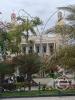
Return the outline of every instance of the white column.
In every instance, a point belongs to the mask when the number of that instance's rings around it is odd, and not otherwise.
[[[40,56],[43,56],[43,51],[42,48],[43,50],[43,45],[44,44],[40,43]]]
[[[0,54],[1,52],[1,45],[0,47]]]
[[[27,46],[26,46],[26,53],[27,55],[29,51],[29,47]]]
[[[23,47],[21,43],[20,47],[21,51],[21,55],[23,52]]]
[[[19,74],[19,67],[18,65],[15,69],[15,73],[14,74],[15,76],[19,76],[20,72]]]
[[[17,67],[16,72],[17,76],[19,76],[19,67]]]
[[[54,53],[56,50],[56,43],[54,43],[54,48],[53,46],[54,49]]]
[[[46,54],[49,55],[50,55],[50,52],[48,42],[47,45],[47,49]]]
[[[36,52],[36,47],[34,42],[34,48],[33,46],[34,52],[35,54]]]

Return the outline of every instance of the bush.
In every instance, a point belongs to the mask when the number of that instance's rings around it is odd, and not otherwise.
[[[16,89],[16,85],[12,83],[6,83],[2,85],[3,89],[11,91]]]

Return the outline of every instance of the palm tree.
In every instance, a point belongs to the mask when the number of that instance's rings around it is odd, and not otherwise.
[[[33,19],[30,20],[27,18],[27,19],[23,19],[23,18],[18,17],[17,20],[21,20],[21,24],[16,25],[10,29],[10,31],[8,32],[9,41],[10,41],[9,43],[9,47],[11,47],[11,44],[15,47],[15,46],[17,46],[17,51],[19,51],[19,48],[20,48],[21,36],[23,35],[26,38],[26,41],[28,44],[29,32],[31,31],[32,34],[36,35],[36,33],[34,29],[35,29],[35,27],[37,27],[38,25],[42,24],[42,21],[40,20],[40,18],[36,17]],[[23,33],[26,32],[26,34]],[[13,42],[10,44],[10,42]],[[15,44],[13,44],[14,42]],[[12,41],[11,41],[12,40]],[[12,47],[13,48],[13,47]]]
[[[29,36],[29,32],[30,30],[33,35],[37,35],[35,31],[35,27],[37,27],[37,26],[42,24],[42,22],[39,17],[34,17],[33,19],[29,20],[28,17],[24,19],[19,17],[18,16],[18,20],[21,20],[22,22],[22,29],[21,27],[22,31],[25,31],[26,32],[25,37],[26,37],[26,41],[28,41]]]
[[[20,25],[16,25],[12,27],[11,28],[8,33],[7,36],[8,34],[8,49],[13,53],[17,53],[17,55],[20,51],[19,52],[20,48],[21,36],[23,35],[22,30],[22,26]]]

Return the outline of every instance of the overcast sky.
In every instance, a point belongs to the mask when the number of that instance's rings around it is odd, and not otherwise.
[[[50,15],[51,17],[52,13],[54,13],[57,9],[57,7],[62,6],[66,6],[71,4],[75,4],[75,0],[0,0],[0,12],[2,12],[1,16],[0,14],[0,19],[5,20],[10,20],[10,16],[14,9],[14,11],[18,16],[18,11],[21,9],[23,9],[29,13],[33,16],[38,16],[43,20],[44,20],[45,23],[49,17]],[[53,25],[54,23],[54,18],[56,17],[53,17],[50,21],[50,25]],[[23,14],[21,11],[20,14]]]

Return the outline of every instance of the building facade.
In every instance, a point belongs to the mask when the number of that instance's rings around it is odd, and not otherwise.
[[[49,34],[45,35],[39,36],[41,35],[33,36],[34,35],[29,36],[29,41],[27,44],[25,37],[22,37],[21,44],[21,49],[22,53],[29,53],[33,52],[37,53],[42,56],[48,55],[52,55],[56,50],[59,46],[60,42],[60,37],[58,35],[54,34],[50,35],[52,34],[47,35]]]

